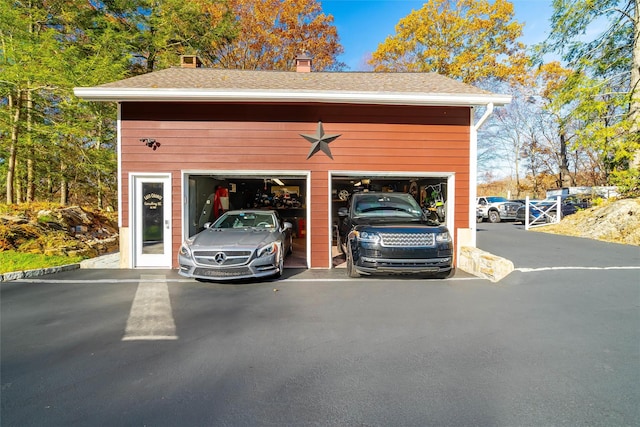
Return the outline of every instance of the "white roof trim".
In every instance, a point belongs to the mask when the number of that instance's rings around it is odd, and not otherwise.
[[[511,103],[512,96],[508,95],[482,94],[439,94],[407,92],[359,92],[337,91],[295,91],[196,89],[142,88],[82,87],[74,89],[75,95],[86,100],[93,101],[163,102],[172,101],[206,102],[210,101],[233,102],[309,102],[332,103],[440,106],[464,106],[485,105],[492,103],[497,106]]]

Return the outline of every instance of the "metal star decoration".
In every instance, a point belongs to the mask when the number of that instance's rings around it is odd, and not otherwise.
[[[304,138],[312,144],[310,151],[307,157],[307,160],[319,151],[323,151],[327,156],[333,160],[328,144],[335,140],[342,135],[338,134],[339,135],[325,135],[323,127],[322,122],[318,122],[318,127],[316,131],[315,135],[299,134]]]

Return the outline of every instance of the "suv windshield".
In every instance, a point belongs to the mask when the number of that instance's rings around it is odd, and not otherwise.
[[[353,208],[354,216],[363,217],[394,216],[420,219],[422,216],[422,211],[413,197],[407,194],[391,194],[387,195],[368,195],[364,194],[355,196],[353,204]]]

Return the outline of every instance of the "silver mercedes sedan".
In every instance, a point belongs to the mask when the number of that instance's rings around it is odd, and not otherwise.
[[[180,275],[198,279],[222,281],[236,279],[271,277],[278,277],[282,275],[285,256],[292,252],[292,224],[281,219],[277,211],[269,210],[243,210],[239,211],[229,211],[225,213],[213,223],[207,223],[203,231],[188,239],[181,246],[178,257]]]

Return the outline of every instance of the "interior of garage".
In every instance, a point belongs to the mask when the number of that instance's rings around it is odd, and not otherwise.
[[[306,176],[260,175],[229,175],[217,173],[200,173],[187,175],[188,185],[188,206],[185,215],[188,225],[188,235],[192,236],[203,230],[205,223],[214,221],[223,211],[238,209],[275,209],[285,221],[289,222],[293,225],[294,247],[293,254],[285,260],[285,268],[308,268],[307,249],[306,221],[308,197]],[[426,214],[436,218],[442,223],[446,222],[447,177],[405,176],[357,174],[332,175],[331,181],[332,207],[331,217],[333,242],[332,247],[332,267],[342,267],[346,261],[343,252],[338,244],[337,231],[340,219],[337,211],[342,207],[348,207],[350,196],[357,192],[374,191],[411,193],[423,208]],[[228,202],[222,211],[215,208],[220,206],[216,201],[216,194],[227,194]]]
[[[422,208],[426,215],[437,219],[442,223],[446,223],[446,204],[448,195],[447,186],[447,177],[422,176],[418,175],[414,176],[370,175],[360,173],[354,174],[332,175],[332,234],[333,238],[332,251],[332,267],[344,267],[346,260],[344,253],[344,249],[339,246],[338,229],[341,219],[338,215],[338,210],[343,207],[348,208],[351,195],[358,192],[374,191],[411,193]]]
[[[291,223],[293,227],[293,253],[285,259],[285,268],[307,268],[306,209],[306,176],[244,175],[204,174],[189,174],[188,178],[188,207],[185,213],[185,219],[188,223],[188,235],[192,236],[203,230],[206,223],[215,221],[224,211],[240,209],[274,209],[279,213],[283,220]],[[223,200],[226,194],[227,200]]]

